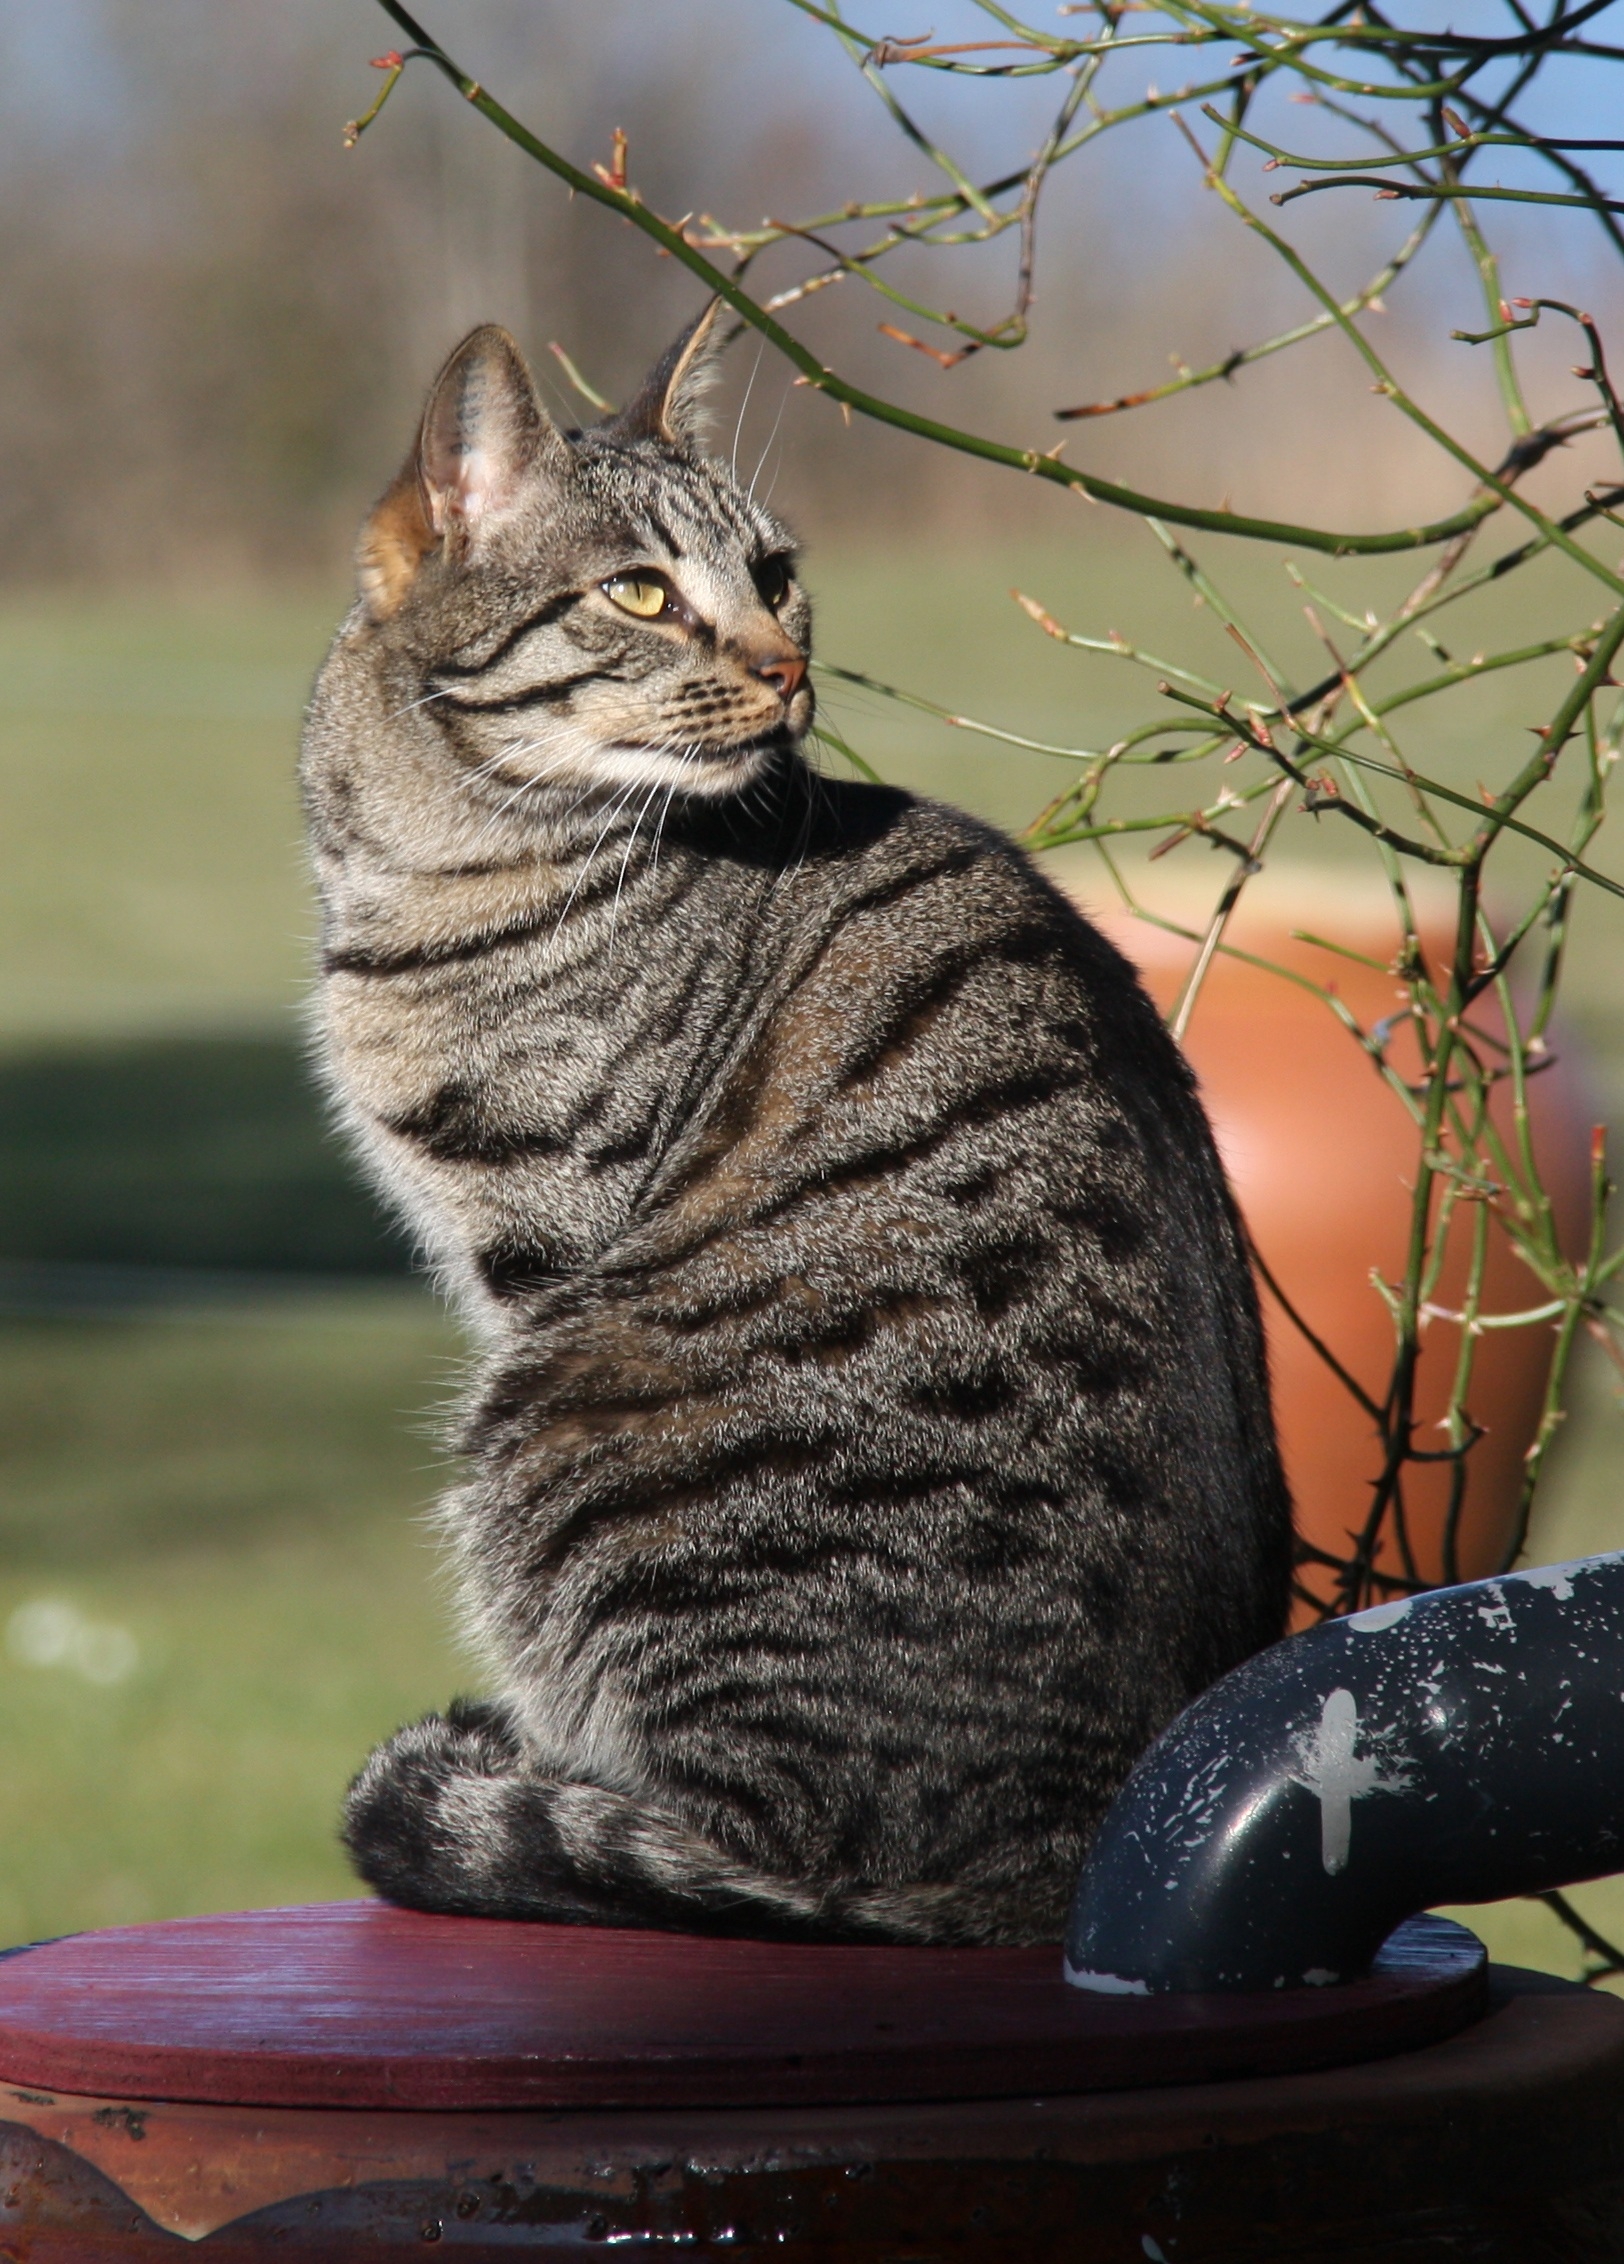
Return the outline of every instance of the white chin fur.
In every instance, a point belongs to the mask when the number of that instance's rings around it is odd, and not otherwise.
[[[713,750],[687,746],[660,749],[590,742],[514,749],[504,762],[487,770],[488,781],[510,790],[528,779],[538,786],[670,787],[702,798],[719,799],[744,789],[769,761],[769,747],[758,740],[734,750]]]
[[[720,798],[741,789],[759,773],[768,759],[767,747],[756,741],[736,750],[657,750],[616,746],[595,751],[592,768],[599,777],[631,785],[676,786],[679,790],[706,798]]]

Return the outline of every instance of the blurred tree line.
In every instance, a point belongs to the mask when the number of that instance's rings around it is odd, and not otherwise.
[[[525,338],[563,417],[591,416],[544,348],[557,338],[599,390],[618,398],[695,304],[693,280],[650,260],[629,229],[583,219],[521,156],[418,80],[396,96],[398,129],[346,151],[341,127],[377,88],[366,68],[390,27],[366,0],[0,0],[0,562],[9,581],[296,576],[340,567],[360,508],[393,469],[436,361],[465,326],[494,316]],[[1084,432],[1052,422],[1055,407],[1156,383],[1178,360],[1222,353],[1296,310],[1288,284],[1192,195],[1194,164],[1164,116],[1116,139],[1108,160],[1054,182],[1037,251],[1042,322],[1020,355],[986,354],[948,373],[879,331],[888,308],[859,285],[819,294],[797,316],[833,362],[922,407],[1041,448],[1070,431],[1071,459],[1272,509],[1367,517],[1428,505],[1448,481],[1421,448],[1371,411],[1355,376],[1322,349],[1245,372],[1249,417],[1223,386]],[[900,136],[882,132],[866,90],[816,24],[748,0],[451,0],[445,32],[543,131],[587,160],[627,132],[634,176],[656,208],[676,214],[694,200],[736,225],[850,193],[906,195],[931,176]],[[744,438],[757,451],[775,428],[780,500],[818,535],[969,521],[1077,535],[1076,502],[1023,496],[980,468],[842,421],[768,358]],[[958,82],[927,90],[973,159],[1021,165],[1042,131],[1032,87],[1014,81],[972,111]],[[1370,262],[1370,208],[1341,208],[1329,257],[1353,282]],[[953,286],[1000,300],[1008,245],[955,260]],[[1396,347],[1414,359],[1436,352],[1436,323]],[[749,380],[754,347],[736,354],[736,395]],[[943,254],[919,253],[922,288]],[[1342,447],[1326,454],[1332,404]]]

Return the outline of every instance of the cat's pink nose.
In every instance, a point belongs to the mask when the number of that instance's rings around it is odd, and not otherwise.
[[[773,687],[786,705],[792,700],[803,681],[806,673],[806,662],[800,655],[774,657],[757,664],[754,671],[759,678]]]

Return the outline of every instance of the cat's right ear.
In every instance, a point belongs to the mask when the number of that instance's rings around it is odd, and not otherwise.
[[[514,339],[497,325],[485,325],[469,334],[451,355],[431,389],[416,450],[369,517],[357,548],[360,591],[375,619],[388,618],[403,601],[425,558],[442,544],[453,557],[468,557],[485,534],[506,516],[536,476],[568,474],[570,447],[542,409],[528,368]]]

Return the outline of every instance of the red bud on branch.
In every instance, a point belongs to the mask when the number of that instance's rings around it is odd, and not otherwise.
[[[592,170],[605,185],[619,192],[624,192],[628,185],[626,166],[628,147],[628,137],[623,129],[616,127],[612,132],[612,151],[610,167],[594,162]]]

